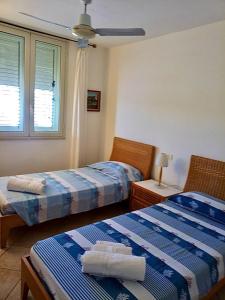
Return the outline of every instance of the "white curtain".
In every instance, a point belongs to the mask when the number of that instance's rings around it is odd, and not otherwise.
[[[88,53],[88,49],[79,48],[77,52],[75,68],[74,91],[73,105],[72,110],[72,119],[71,142],[70,168],[76,168],[82,166],[86,163],[86,152],[87,130],[87,83]]]

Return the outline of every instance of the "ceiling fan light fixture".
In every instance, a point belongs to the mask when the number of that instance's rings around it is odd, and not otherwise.
[[[94,38],[96,34],[95,33],[94,29],[91,27],[87,25],[79,24],[81,25],[74,26],[72,29],[72,31],[73,35],[78,36],[82,38],[90,39]]]
[[[73,30],[72,28],[72,35],[76,37],[79,37]]]
[[[95,30],[92,28],[91,23],[91,16],[86,13],[82,14],[81,14],[79,18],[79,25],[74,26],[72,29],[72,33],[77,36],[83,38],[90,39],[95,37]]]

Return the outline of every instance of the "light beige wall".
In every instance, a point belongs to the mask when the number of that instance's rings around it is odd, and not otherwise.
[[[108,49],[104,48],[98,47],[98,50],[93,49],[89,49],[89,62],[90,64],[88,74],[88,83],[89,81],[88,89],[101,91],[101,103],[100,112],[87,112],[87,147],[86,151],[87,159],[87,163],[90,163],[103,160],[102,145],[104,137],[104,119],[106,107],[105,106],[106,89],[108,65]]]
[[[110,152],[112,138],[114,134],[122,137],[156,145],[160,151],[174,154],[174,160],[164,172],[164,181],[176,185],[183,186],[186,177],[190,154],[196,154],[225,161],[225,21],[180,32],[141,42],[111,49],[109,59],[109,77],[107,95],[107,100],[106,133],[107,139],[104,150],[105,156]],[[153,176],[156,176],[158,170],[155,168]]]
[[[0,176],[19,174],[32,172],[47,171],[52,170],[65,169],[69,167],[70,147],[71,118],[74,81],[72,74],[74,74],[76,52],[76,48],[73,43],[69,43],[68,60],[68,66],[66,82],[66,113],[65,118],[66,134],[66,138],[62,140],[0,140]],[[102,103],[104,103],[105,74],[107,63],[107,54],[108,50],[99,46],[97,49],[89,48],[89,54],[90,58],[89,63],[89,75],[88,84],[91,89],[99,89],[103,91]],[[89,139],[88,144],[87,162],[96,161],[101,158],[100,151],[99,149],[102,137],[103,120],[104,110],[100,113],[88,114],[88,122],[87,126]]]

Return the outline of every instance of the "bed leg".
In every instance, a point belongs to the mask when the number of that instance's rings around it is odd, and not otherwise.
[[[8,231],[9,231],[7,227],[5,226],[4,222],[3,217],[0,217],[0,248],[6,248],[7,244]]]
[[[28,296],[29,288],[26,282],[22,279],[21,282],[21,300],[27,300]]]
[[[29,287],[27,283],[27,261],[28,257],[22,257],[21,262],[21,300],[27,300],[28,297]]]
[[[39,278],[30,261],[30,257],[29,256],[25,256],[21,258],[21,300],[27,300],[28,298],[28,292],[30,291],[34,300],[52,300],[52,298]]]

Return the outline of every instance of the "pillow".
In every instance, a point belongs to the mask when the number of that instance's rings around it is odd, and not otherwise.
[[[104,161],[106,162],[101,162],[89,165],[87,166],[94,169],[96,169],[107,175],[112,176],[121,176],[121,174],[126,175],[128,181],[139,181],[143,180],[143,177],[140,171],[136,168],[128,164],[122,162],[112,161]]]
[[[171,196],[167,199],[172,202],[173,202],[182,207],[204,216],[213,220],[220,223],[225,224],[225,201],[218,199],[203,193],[195,192],[185,192],[187,193],[182,193],[177,195]]]

